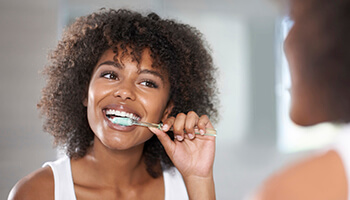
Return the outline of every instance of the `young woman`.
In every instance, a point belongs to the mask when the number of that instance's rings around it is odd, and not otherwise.
[[[339,139],[329,151],[311,158],[292,166],[270,178],[262,188],[256,199],[271,200],[343,200],[350,199],[349,193],[350,183],[350,124],[350,87],[350,0],[291,0],[291,6],[292,10],[291,14],[294,24],[285,41],[285,50],[290,68],[292,84],[291,93],[292,98],[291,119],[298,125],[309,126],[324,122],[345,123],[344,129],[340,135]]]
[[[44,130],[54,136],[56,145],[64,148],[66,156],[56,161],[47,163],[41,168],[19,181],[10,192],[9,199],[168,199],[215,199],[215,191],[213,177],[213,166],[215,151],[215,137],[206,135],[207,128],[213,129],[209,116],[214,120],[217,114],[216,86],[214,76],[216,70],[213,66],[212,59],[199,31],[188,25],[178,23],[172,20],[164,20],[154,13],[144,16],[138,13],[126,10],[103,10],[78,19],[64,32],[63,38],[51,54],[50,61],[44,72],[49,78],[38,106],[45,117]],[[133,125],[129,126],[120,125],[113,122],[115,117],[130,118],[144,122],[157,123],[163,122],[164,126],[160,129]]]

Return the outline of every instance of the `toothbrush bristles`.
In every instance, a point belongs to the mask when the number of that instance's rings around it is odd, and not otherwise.
[[[124,126],[130,126],[134,124],[133,121],[133,119],[129,118],[119,117],[115,117],[112,119],[112,123]]]

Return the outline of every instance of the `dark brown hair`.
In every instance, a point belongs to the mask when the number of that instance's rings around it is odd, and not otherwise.
[[[295,33],[296,40],[292,41],[298,46],[298,55],[303,55],[299,61],[302,72],[309,83],[317,85],[315,88],[320,88],[327,95],[326,99],[327,105],[327,112],[335,121],[350,122],[350,31],[350,0],[291,0],[291,16],[295,23],[298,23],[298,29]]]
[[[56,145],[64,147],[68,156],[72,158],[79,158],[84,156],[92,143],[94,134],[90,128],[87,119],[87,111],[82,102],[87,94],[87,89],[93,70],[101,55],[107,50],[111,48],[115,50],[121,49],[124,53],[131,49],[130,55],[138,62],[144,49],[149,48],[153,61],[153,66],[162,68],[169,74],[170,88],[170,99],[175,103],[171,115],[174,116],[181,112],[186,113],[192,110],[201,115],[206,114],[215,121],[217,114],[217,93],[215,77],[216,72],[208,47],[199,31],[189,25],[178,23],[173,20],[161,19],[156,13],[151,13],[145,16],[139,13],[126,10],[107,10],[103,9],[87,16],[80,17],[64,31],[63,37],[49,57],[49,62],[43,71],[47,78],[47,83],[42,92],[42,97],[38,106],[45,117],[44,130],[54,136]],[[144,154],[148,172],[155,178],[161,173],[154,170],[154,166],[161,161],[166,166],[173,166],[157,138],[154,136],[145,143]]]

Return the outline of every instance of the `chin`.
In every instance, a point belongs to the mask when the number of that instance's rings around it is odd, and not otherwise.
[[[300,118],[295,116],[292,114],[290,114],[290,117],[292,121],[296,124],[300,126],[305,126],[305,127],[309,126],[313,126],[314,125],[318,123],[313,123],[308,120],[304,119],[300,119]]]
[[[322,119],[321,115],[315,113],[308,109],[302,109],[298,110],[292,107],[290,111],[290,119],[296,124],[300,126],[306,126],[304,127],[316,125],[323,122],[326,122],[327,120]]]

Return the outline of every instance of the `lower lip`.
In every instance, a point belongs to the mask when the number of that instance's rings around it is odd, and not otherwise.
[[[107,123],[108,127],[117,131],[128,132],[133,130],[137,127],[135,126],[124,126],[112,123],[105,114],[104,117],[104,118]]]

